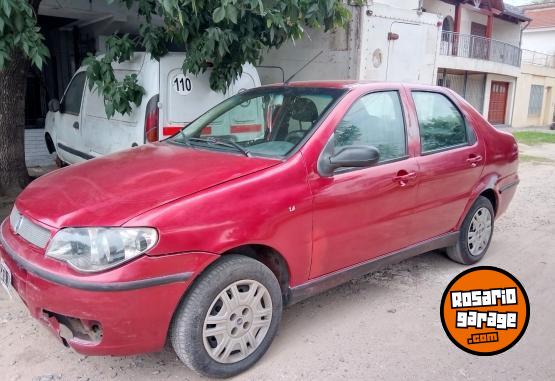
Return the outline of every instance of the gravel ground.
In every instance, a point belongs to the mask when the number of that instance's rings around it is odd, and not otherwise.
[[[555,301],[553,284],[555,244],[555,145],[521,147],[529,157],[521,165],[521,184],[509,211],[498,220],[489,253],[480,264],[499,266],[514,274],[526,288],[531,304],[531,317],[527,332],[518,344],[506,353],[491,357],[479,357],[462,352],[449,341],[442,329],[439,317],[439,306],[442,293],[450,280],[465,268],[448,260],[440,253],[432,252],[366,276],[289,308],[285,312],[279,335],[265,357],[251,370],[235,379],[240,380],[343,379],[410,380],[416,379],[469,380],[555,380]],[[65,348],[37,322],[30,318],[23,304],[18,300],[9,301],[1,296],[0,303],[0,379],[53,381],[60,380],[195,380],[200,378],[180,364],[169,348],[160,353],[122,358],[110,357],[84,357]],[[10,209],[0,207],[0,214]]]

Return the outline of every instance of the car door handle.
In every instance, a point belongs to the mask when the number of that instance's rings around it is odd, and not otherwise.
[[[471,154],[467,159],[466,161],[471,164],[472,167],[476,167],[478,163],[480,163],[483,159],[483,157],[481,155]]]
[[[73,124],[73,128],[75,129],[79,129],[79,124],[76,120]]]
[[[402,170],[398,172],[396,176],[394,176],[393,181],[398,183],[402,186],[406,186],[408,182],[416,179],[417,177],[417,173],[415,172],[407,172],[406,170]]]

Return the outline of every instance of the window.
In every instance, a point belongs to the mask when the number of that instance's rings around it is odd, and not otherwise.
[[[79,115],[80,111],[83,94],[84,84],[85,84],[86,76],[85,72],[81,72],[76,75],[72,80],[70,84],[67,89],[62,101],[62,112],[72,114]]]
[[[468,140],[464,118],[454,104],[443,94],[430,92],[413,92],[413,97],[416,107],[420,129],[421,145],[423,153],[440,150],[465,144],[467,144]]]
[[[454,21],[452,17],[450,16],[446,16],[443,21],[442,28],[442,41],[445,42],[451,42],[452,44],[453,35],[452,33],[454,29]]]
[[[399,96],[396,91],[367,94],[355,102],[338,125],[335,132],[335,149],[351,145],[370,145],[378,149],[380,153],[380,162],[396,159],[406,156],[406,142],[404,120]]]
[[[224,101],[187,126],[183,131],[168,140],[177,144],[194,146],[200,148],[214,150],[240,151],[252,155],[276,157],[282,157],[293,151],[314,130],[329,108],[344,94],[345,90],[341,89],[310,88],[299,87],[271,88],[271,87],[244,91]]]
[[[531,88],[529,104],[528,115],[531,117],[537,117],[541,115],[542,107],[543,104],[544,86],[538,85],[532,85]]]

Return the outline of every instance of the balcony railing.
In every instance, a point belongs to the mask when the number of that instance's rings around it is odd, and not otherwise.
[[[463,57],[491,61],[510,65],[520,67],[521,61],[521,50],[519,47],[503,42],[483,37],[444,31],[442,35],[440,50],[441,55]]]
[[[551,68],[555,68],[555,56],[539,52],[528,50],[522,50],[522,62],[524,63]]]

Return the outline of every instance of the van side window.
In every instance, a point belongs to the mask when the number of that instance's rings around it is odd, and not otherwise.
[[[338,125],[335,132],[335,151],[344,146],[355,145],[370,145],[378,149],[380,153],[380,162],[398,159],[406,156],[406,138],[404,120],[399,96],[397,91],[387,91],[368,94],[362,97],[354,103]]]
[[[80,72],[73,78],[70,84],[67,89],[62,101],[62,105],[61,109],[64,113],[68,113],[76,115],[80,114],[81,105],[83,94],[84,86],[86,78],[86,72]]]
[[[422,154],[432,151],[441,150],[468,144],[468,136],[464,118],[456,106],[443,94],[431,92],[421,92],[415,91],[412,93],[419,122],[421,145]]]

